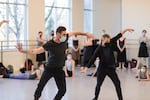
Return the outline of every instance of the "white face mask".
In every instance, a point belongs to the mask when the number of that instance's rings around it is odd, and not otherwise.
[[[146,71],[145,68],[141,68],[141,72],[145,72]]]
[[[66,40],[66,36],[64,36],[60,38],[60,42],[65,42]]]
[[[73,58],[71,56],[67,56],[67,59],[70,60]]]

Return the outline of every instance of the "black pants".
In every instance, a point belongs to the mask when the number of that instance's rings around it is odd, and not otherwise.
[[[61,99],[64,95],[66,92],[66,84],[65,75],[64,71],[60,68],[54,68],[52,69],[47,70],[45,69],[44,71],[39,82],[36,90],[34,95],[37,99],[38,96],[38,99],[41,95],[43,89],[46,84],[50,78],[54,77],[58,90],[58,92],[55,97],[54,100],[61,100]]]
[[[115,86],[118,97],[119,100],[123,100],[121,88],[120,81],[118,77],[115,69],[113,68],[103,68],[99,67],[97,73],[97,83],[95,91],[95,100],[97,100],[99,95],[100,89],[104,80],[107,74],[110,79],[111,79]]]
[[[71,77],[72,77],[72,71],[67,70],[68,76]]]

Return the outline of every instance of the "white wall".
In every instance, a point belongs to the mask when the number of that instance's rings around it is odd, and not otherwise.
[[[142,28],[143,29],[145,29],[149,31],[150,33],[150,12],[149,14],[150,8],[150,0],[122,0],[122,28],[131,27],[133,27],[135,30],[135,34],[128,35],[126,36],[130,39],[138,39],[141,35]]]
[[[46,31],[44,29],[45,22],[44,18],[45,19],[44,0],[29,0],[28,18],[29,20],[28,19],[29,27],[29,40],[35,40],[35,39],[37,36],[38,31],[44,31],[42,32]]]
[[[94,12],[93,17],[93,28],[94,34],[98,37],[99,37],[102,29],[104,29],[113,36],[119,32],[120,32],[121,28],[121,0],[93,0],[93,8]]]

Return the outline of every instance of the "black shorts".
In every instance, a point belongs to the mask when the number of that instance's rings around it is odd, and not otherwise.
[[[67,70],[68,77],[72,77],[72,71]]]

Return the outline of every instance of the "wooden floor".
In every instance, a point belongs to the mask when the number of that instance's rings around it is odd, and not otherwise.
[[[5,79],[0,79],[0,100],[34,100],[33,97],[34,92],[38,82],[38,80],[23,80]],[[117,71],[120,78],[123,91],[124,100],[150,100],[150,82],[138,82],[135,77],[136,73],[130,70],[119,70]],[[77,70],[76,77],[74,78],[67,78],[67,92],[63,99],[64,100],[92,100],[92,99],[94,95],[94,91],[96,83],[96,78],[92,78],[79,73],[79,70]],[[99,100],[118,100],[116,94],[115,89],[112,83],[108,77],[107,77],[102,87],[100,95]],[[53,100],[53,98],[55,95],[57,91],[57,89],[55,83],[53,79],[51,79],[45,87],[41,97],[40,100]]]

